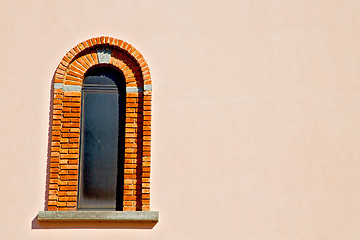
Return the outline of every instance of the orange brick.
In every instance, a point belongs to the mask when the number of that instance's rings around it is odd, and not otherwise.
[[[78,174],[78,170],[69,170],[69,174]]]
[[[59,201],[75,201],[78,199],[75,197],[59,197]]]
[[[133,203],[135,202],[131,201],[123,201],[124,206],[133,206]]]
[[[48,211],[57,211],[57,207],[55,206],[48,206]]]
[[[57,206],[59,207],[64,206],[66,206],[66,202],[57,202]]]
[[[50,179],[54,179],[58,178],[58,173],[50,173],[49,175]]]
[[[52,194],[58,194],[58,191],[56,190],[49,190],[49,195]]]
[[[69,163],[71,165],[77,165],[79,162],[77,159],[75,160],[69,160],[68,164]]]
[[[150,206],[148,205],[143,205],[142,208],[143,211],[150,211]]]
[[[150,178],[147,178],[143,177],[142,180],[143,183],[150,183]]]
[[[73,132],[80,133],[80,128],[70,128],[70,132]]]
[[[71,108],[69,107],[63,107],[62,111],[65,112],[70,112],[71,110]]]
[[[57,152],[60,151],[60,147],[51,147],[51,151],[53,152]]]
[[[60,146],[60,142],[56,142],[52,141],[52,146]]]
[[[75,202],[68,202],[67,201],[66,206],[73,207],[77,206],[77,203]]]
[[[63,92],[63,90],[61,89],[54,89],[54,93],[62,94]]]
[[[138,156],[138,154],[125,154],[125,158],[137,158]]]
[[[136,209],[136,207],[131,207],[127,206],[125,207],[124,205],[123,211],[135,211]]]
[[[69,185],[73,186],[77,186],[78,182],[76,181],[67,181],[67,185],[68,185],[71,186]]]
[[[63,191],[64,191],[71,190],[69,191],[77,190],[77,186],[60,186],[60,190]]]
[[[124,164],[125,169],[129,169],[133,168],[133,169],[137,167],[137,165],[135,164]]]
[[[143,188],[142,191],[143,195],[144,193],[148,193],[149,194],[150,193],[150,189],[148,187],[147,189]]]
[[[78,165],[61,165],[61,169],[78,169]]]
[[[48,201],[48,205],[51,206],[56,206],[57,202],[58,201]]]
[[[135,191],[131,190],[124,190],[124,195],[134,195],[133,192]]]
[[[71,143],[78,143],[79,142],[79,138],[70,138],[69,141]]]
[[[136,184],[137,182],[137,180],[133,179],[124,179],[124,184]]]
[[[57,195],[49,195],[49,200],[57,200]]]
[[[58,168],[59,167],[59,163],[57,162],[53,163],[55,162],[51,162],[50,165],[51,168]]]
[[[71,122],[74,123],[79,123],[80,122],[80,118],[70,118]],[[79,127],[75,127],[78,128],[81,126],[79,124]]]
[[[71,119],[69,118],[63,118],[61,119],[62,123],[71,122]],[[67,132],[69,131],[68,129]]]
[[[74,207],[58,207],[58,211],[75,211],[76,210],[76,206],[72,206]]]
[[[81,96],[81,92],[74,92],[66,91],[65,93],[64,91],[64,96],[71,97],[80,97]]]
[[[66,159],[61,159],[59,163],[62,165],[63,164],[67,164],[68,162],[68,160]]]
[[[53,125],[61,125],[61,121],[59,120],[53,120]]]
[[[127,174],[136,174],[136,169],[124,169],[124,173]]]
[[[61,147],[64,148],[79,148],[79,144],[78,143],[74,143],[72,144],[62,144]]]
[[[50,172],[53,173],[58,173],[59,172],[59,168],[50,168]]]
[[[130,154],[134,153],[134,154],[139,152],[141,151],[136,148],[126,148],[125,151],[126,154]]]
[[[67,174],[68,174],[69,171],[67,170],[60,170],[59,173],[60,175]]]
[[[125,143],[125,148],[135,148],[139,145],[138,144],[134,143]]]
[[[74,154],[79,153],[79,149],[69,149],[68,152],[69,150],[69,154]]]
[[[63,105],[63,106],[68,107],[80,107],[81,105],[81,103],[77,102],[65,102]]]
[[[76,175],[60,175],[60,180],[77,180],[78,178],[78,176]]]
[[[51,157],[59,157],[60,155],[60,153],[58,152],[51,152]]]
[[[142,187],[139,185],[124,185],[124,190],[134,190],[139,189]]]
[[[80,117],[81,113],[80,115],[80,111],[79,113],[64,113],[63,116],[68,118],[71,117],[71,118],[74,117]]]
[[[66,138],[73,137],[79,137],[79,133],[64,133],[63,132],[62,137]],[[64,145],[63,143],[62,147]]]
[[[126,201],[126,200],[130,201],[128,200],[133,201],[134,201],[138,198],[135,196],[124,196],[124,200]]]
[[[64,191],[59,191],[58,196],[66,196],[66,193],[68,192]]]
[[[68,196],[77,196],[77,192],[75,191],[67,191],[66,194]]]
[[[136,163],[136,159],[124,159],[124,163],[127,164],[131,164]]]
[[[149,140],[151,140],[151,136],[143,136],[143,140],[151,141]]]
[[[66,158],[70,159],[74,158],[78,158],[78,154],[62,154],[61,153],[60,158]]]
[[[142,194],[142,198],[145,199],[150,199],[150,194]]]
[[[80,108],[78,108],[74,107],[73,109],[72,107],[70,111],[74,113],[76,112],[80,112]]]
[[[80,127],[80,123],[79,123],[75,122],[77,123],[63,123],[63,127],[72,127],[79,128]],[[78,134],[77,135],[78,137]]]
[[[65,181],[58,181],[58,185],[60,186],[65,185],[67,185],[67,182]]]
[[[136,179],[137,178],[136,174],[124,174],[124,178],[127,179]]]

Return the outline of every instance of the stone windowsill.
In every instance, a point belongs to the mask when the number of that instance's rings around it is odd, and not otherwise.
[[[61,222],[70,221],[90,221],[113,222],[158,222],[159,218],[159,211],[39,211],[38,220],[43,222],[56,221],[63,221]]]

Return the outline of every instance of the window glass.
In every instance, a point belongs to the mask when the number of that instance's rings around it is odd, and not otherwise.
[[[98,67],[88,71],[85,77],[82,92],[81,129],[80,164],[78,206],[78,210],[122,210],[123,188],[124,145],[125,103],[125,81],[121,73],[109,67]]]

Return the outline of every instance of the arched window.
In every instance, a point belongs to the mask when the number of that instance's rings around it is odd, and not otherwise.
[[[106,216],[111,218],[120,214],[130,216],[136,216],[133,221],[145,216],[149,221],[157,221],[158,212],[150,212],[150,173],[151,141],[151,111],[152,85],[149,68],[143,56],[131,45],[121,40],[109,37],[97,37],[82,42],[69,51],[62,59],[54,75],[51,129],[50,153],[47,195],[47,203],[45,211],[39,213],[39,220],[54,220],[67,218],[74,219],[84,212],[79,210],[117,210]],[[86,211],[88,217],[97,216],[99,212]],[[146,211],[141,213],[130,213],[133,211]],[[64,214],[68,211],[72,211],[68,215]]]
[[[81,124],[80,145],[80,168],[78,198],[78,210],[123,210],[124,173],[125,127],[125,118],[126,114],[125,103],[126,97],[125,84],[125,80],[121,73],[117,70],[106,66],[101,66],[90,69],[85,75],[82,90]]]

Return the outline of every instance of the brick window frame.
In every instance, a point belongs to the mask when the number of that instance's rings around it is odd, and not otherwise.
[[[124,184],[123,211],[150,211],[150,179],[151,135],[151,110],[152,84],[149,68],[143,56],[130,44],[115,38],[102,36],[93,38],[80,43],[70,50],[62,59],[56,70],[53,83],[52,118],[50,123],[51,131],[50,144],[51,150],[47,205],[47,211],[76,211],[77,205],[80,142],[81,104],[81,90],[84,76],[89,69],[97,65],[109,65],[118,69],[125,76],[126,88],[126,112],[125,135],[124,178]]]

